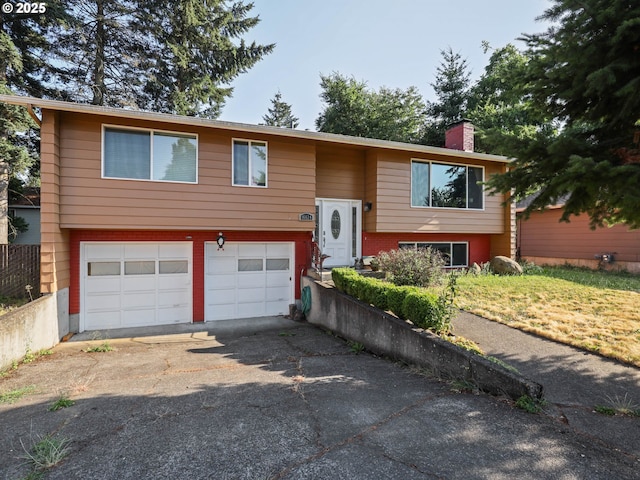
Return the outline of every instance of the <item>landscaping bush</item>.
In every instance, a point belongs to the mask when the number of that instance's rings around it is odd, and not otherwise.
[[[445,275],[443,268],[445,266],[445,262],[438,251],[429,247],[425,249],[404,249],[392,250],[388,252],[381,252],[378,257],[380,264],[380,268],[387,273],[388,280],[397,285],[405,285],[426,287],[440,283]]]
[[[363,277],[354,270],[349,268],[337,268],[332,270],[332,278],[336,287],[341,291],[359,299],[382,310],[389,310],[402,319],[409,319],[417,326],[439,333],[447,333],[450,328],[450,322],[454,312],[453,305],[453,299],[455,294],[456,276],[451,274],[449,284],[441,296],[418,287],[394,285],[382,280],[371,278]]]
[[[419,327],[426,329],[432,328],[432,319],[436,313],[438,296],[433,293],[422,291],[410,292],[404,297],[402,304],[402,311],[405,317]]]
[[[387,288],[387,296],[388,308],[397,316],[402,319],[406,319],[403,308],[403,304],[406,297],[409,293],[419,292],[418,287],[403,286],[389,285]]]

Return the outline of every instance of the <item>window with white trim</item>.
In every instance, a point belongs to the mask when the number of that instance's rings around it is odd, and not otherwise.
[[[102,173],[104,178],[130,179],[192,183],[197,183],[197,135],[159,131],[146,129],[127,129],[119,127],[109,127],[105,126],[103,130],[103,144]]]
[[[482,181],[484,180],[484,168],[479,166],[445,164],[412,160],[411,165],[411,207],[420,207],[452,208],[463,209],[484,209]]]
[[[398,247],[400,248],[421,249],[431,248],[433,250],[440,252],[445,262],[445,267],[455,268],[456,267],[468,267],[468,242],[399,242]]]
[[[267,187],[267,167],[268,163],[267,156],[267,142],[234,139],[232,153],[232,173],[233,177],[232,181],[234,186],[242,186],[263,187]]]

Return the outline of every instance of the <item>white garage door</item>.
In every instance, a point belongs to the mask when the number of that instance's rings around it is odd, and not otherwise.
[[[293,243],[246,243],[226,243],[223,250],[219,250],[216,243],[205,243],[205,320],[210,321],[239,318],[244,318],[288,314],[289,304],[294,302],[293,279]]]
[[[190,242],[134,243],[104,243],[82,242],[81,247],[81,303],[80,330],[95,330],[180,323],[192,322],[192,246]]]

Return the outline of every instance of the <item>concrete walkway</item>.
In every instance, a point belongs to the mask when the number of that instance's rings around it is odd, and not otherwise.
[[[594,439],[595,432],[574,427],[573,415],[567,422],[555,415],[527,414],[502,398],[458,392],[453,385],[407,367],[366,353],[356,354],[347,342],[312,326],[277,318],[238,323],[195,325],[130,332],[109,332],[111,352],[86,353],[87,347],[105,342],[81,335],[54,348],[54,354],[25,365],[0,380],[0,394],[23,389],[29,392],[14,403],[0,403],[0,479],[25,479],[30,467],[19,457],[45,434],[70,440],[68,456],[44,475],[48,479],[368,479],[634,479],[640,467],[640,456],[636,450]],[[629,446],[638,432],[638,419],[594,416],[594,431],[627,422],[624,432]],[[57,411],[48,411],[51,404],[62,395],[70,397],[76,404]],[[573,407],[579,414],[592,415],[578,405]]]
[[[612,407],[616,405],[631,404],[640,410],[640,369],[591,353],[524,332],[462,311],[453,322],[454,333],[476,342],[486,354],[497,358],[518,369],[523,375],[543,385],[545,398],[549,403],[545,412],[556,417],[576,431],[619,449],[640,457],[640,417],[617,416],[604,419],[603,415],[594,411],[595,406]]]

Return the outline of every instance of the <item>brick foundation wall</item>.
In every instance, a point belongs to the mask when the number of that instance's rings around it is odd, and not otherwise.
[[[71,234],[71,242],[70,263],[71,279],[69,305],[69,314],[76,314],[80,312],[80,242],[87,242],[180,242],[191,241],[193,246],[193,322],[204,321],[204,258],[205,242],[215,242],[219,231],[196,232],[186,231],[148,231],[144,230],[136,231],[106,230],[73,230]],[[230,231],[224,230],[224,235],[227,242],[294,242],[294,267],[291,273],[295,280],[295,298],[300,298],[300,279],[301,273],[306,274],[306,267],[310,265],[311,247],[311,232],[284,232],[268,231],[264,232],[244,231]]]

